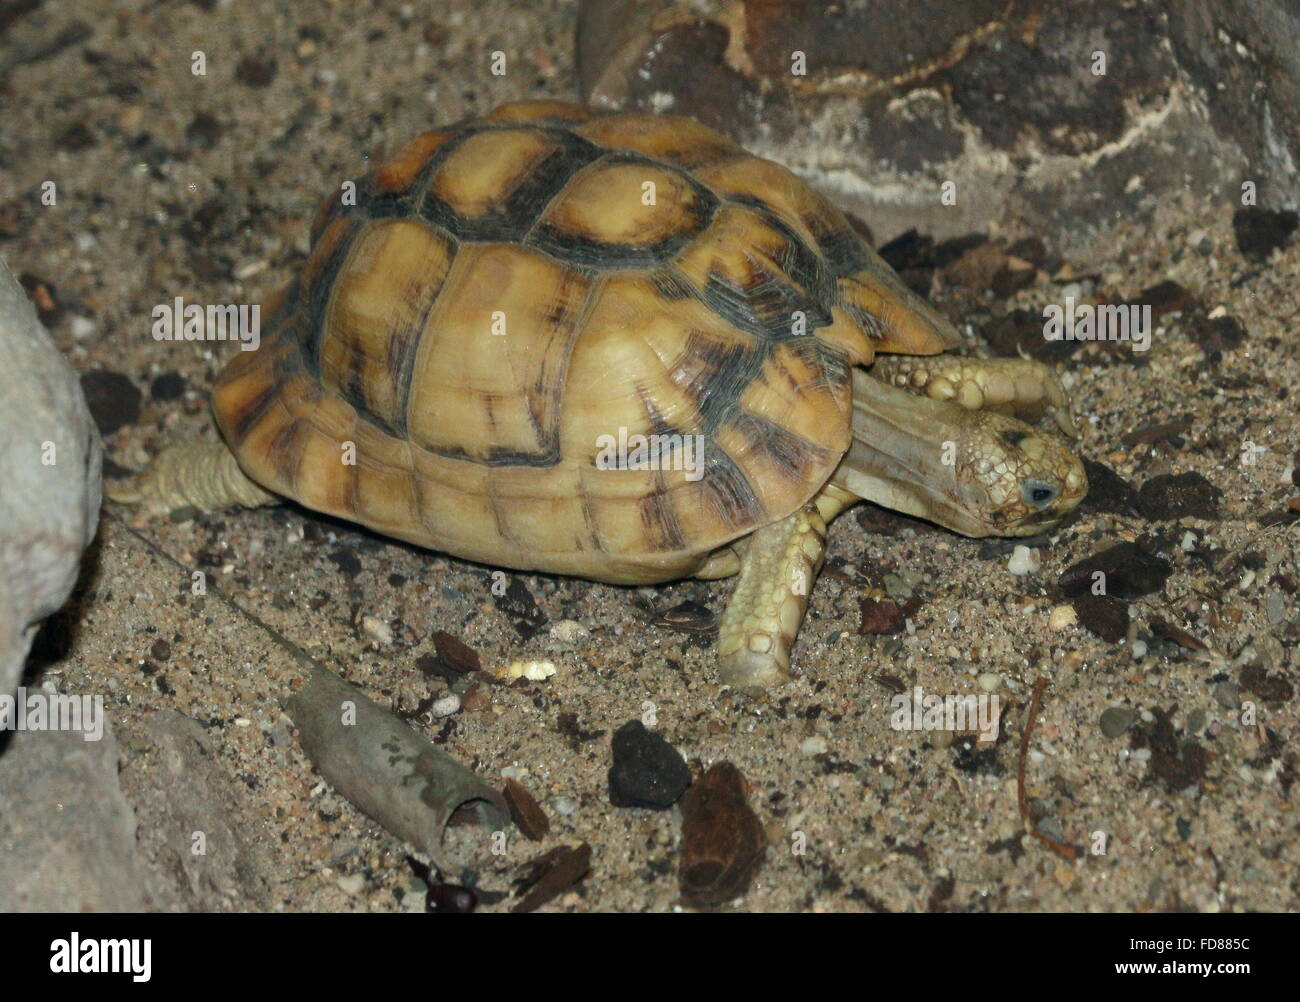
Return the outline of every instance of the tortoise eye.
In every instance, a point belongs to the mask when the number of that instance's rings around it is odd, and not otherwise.
[[[1057,497],[1058,491],[1053,485],[1035,479],[1031,479],[1026,481],[1022,488],[1022,496],[1034,508],[1041,511],[1049,507]]]

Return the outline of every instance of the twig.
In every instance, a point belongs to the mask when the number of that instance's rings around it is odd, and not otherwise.
[[[1023,823],[1030,834],[1041,841],[1063,858],[1073,861],[1078,857],[1079,851],[1077,847],[1060,842],[1039,831],[1036,825],[1030,818],[1025,789],[1026,760],[1030,741],[1043,693],[1049,683],[1045,677],[1039,677],[1035,682],[1028,716],[1020,743],[1018,767],[1018,795],[1019,807]]]

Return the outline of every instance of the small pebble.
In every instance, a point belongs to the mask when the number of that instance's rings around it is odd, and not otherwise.
[[[1190,530],[1183,533],[1180,544],[1180,548],[1185,552],[1191,552],[1195,547],[1198,541],[1197,536]]]
[[[1152,750],[1149,748],[1142,748],[1133,752],[1133,757],[1135,761],[1144,762],[1150,760],[1152,756]]]
[[[1137,717],[1135,711],[1131,708],[1123,706],[1114,706],[1105,710],[1101,715],[1099,722],[1100,729],[1103,735],[1108,738],[1117,738],[1126,732],[1132,725]]]
[[[365,878],[363,874],[352,874],[345,876],[339,877],[336,882],[338,887],[346,893],[350,895],[356,895],[364,888],[365,882]]]
[[[367,615],[362,617],[362,627],[364,632],[373,639],[382,644],[391,644],[394,638],[392,629],[387,623],[372,615]]]
[[[978,675],[977,682],[980,688],[989,693],[993,693],[1000,687],[1002,680],[1000,675],[992,672],[985,672]]]
[[[1078,624],[1078,615],[1074,608],[1068,605],[1057,605],[1052,610],[1049,617],[1049,628],[1055,631],[1061,631]]]
[[[556,795],[547,800],[547,805],[555,814],[567,817],[575,814],[578,807],[577,801],[571,797],[563,795]]]
[[[79,316],[73,316],[71,319],[71,332],[74,338],[79,339],[84,339],[94,334],[97,328],[95,322],[87,318]]]
[[[884,575],[883,582],[886,593],[895,601],[901,604],[911,597],[912,590],[901,577],[892,573]]]
[[[1038,572],[1041,565],[1041,557],[1038,552],[1022,545],[1016,545],[1006,567],[1012,575],[1024,576]]]
[[[506,680],[513,680],[521,677],[534,681],[544,680],[556,674],[556,667],[551,661],[525,660],[516,660],[507,666],[499,667],[493,671],[495,675]]]
[[[1282,595],[1279,591],[1273,590],[1268,593],[1265,600],[1265,612],[1268,623],[1273,626],[1279,626],[1286,617],[1285,603]]]
[[[459,696],[453,693],[436,700],[433,704],[430,710],[433,717],[440,718],[450,716],[456,713],[461,707],[461,700]]]
[[[1143,640],[1135,640],[1131,647],[1131,652],[1134,659],[1138,660],[1146,656],[1148,652],[1148,646]]]
[[[1240,694],[1237,684],[1228,680],[1219,683],[1214,687],[1213,696],[1216,702],[1221,706],[1227,709],[1236,709],[1240,704]]]
[[[563,643],[575,643],[590,637],[590,633],[582,624],[572,620],[562,620],[552,625],[549,632],[551,637]]]
[[[827,741],[823,738],[819,736],[813,736],[804,740],[799,747],[801,753],[809,756],[813,756],[827,752],[829,747]]]

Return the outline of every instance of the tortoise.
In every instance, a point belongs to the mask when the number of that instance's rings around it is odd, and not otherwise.
[[[216,382],[211,404],[223,441],[174,446],[118,498],[166,508],[265,504],[286,498],[392,537],[482,564],[631,585],[738,575],[716,642],[722,679],[738,686],[766,686],[790,677],[790,652],[823,558],[827,521],[861,498],[973,537],[1041,534],[1074,509],[1087,489],[1083,467],[1055,431],[1076,434],[1066,395],[1052,371],[1028,359],[974,359],[942,354],[961,344],[954,326],[905,285],[836,208],[791,173],[689,118],[637,113],[605,113],[558,101],[507,104],[484,116],[421,134],[356,183],[355,198],[328,196],[312,224],[310,253],[300,272],[268,305],[259,349],[235,356]],[[1056,423],[1052,433],[1030,426],[1044,417]]]

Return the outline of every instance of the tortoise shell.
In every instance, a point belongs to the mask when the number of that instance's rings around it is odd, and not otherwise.
[[[218,426],[246,474],[273,492],[396,538],[479,562],[630,584],[667,580],[692,574],[720,547],[800,508],[826,484],[850,443],[851,365],[870,363],[876,350],[928,354],[951,347],[956,332],[905,287],[836,209],[785,168],[747,153],[717,132],[686,118],[642,114],[604,114],[559,102],[525,102],[419,136],[355,184],[355,199],[331,194],[316,215],[308,261],[265,313],[260,349],[240,354],[221,375],[212,401]],[[702,436],[701,468],[661,457],[660,469],[607,467],[601,449],[622,434]]]

